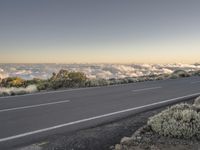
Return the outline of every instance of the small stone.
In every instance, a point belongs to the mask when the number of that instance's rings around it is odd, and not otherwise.
[[[149,148],[152,150],[159,150],[159,148],[153,145]]]
[[[125,137],[123,138],[122,138],[120,143],[123,144],[128,144],[128,146],[131,142],[133,140],[129,137]]]
[[[146,143],[150,143],[151,141],[151,139],[146,137],[144,137],[142,141]]]
[[[116,144],[115,146],[115,150],[121,150],[121,148],[122,148],[120,144]]]
[[[114,145],[110,146],[110,150],[114,150],[116,148],[113,146]]]
[[[137,141],[141,141],[142,137],[141,136],[137,136],[136,139]]]
[[[136,136],[133,136],[131,137],[133,141],[136,141],[137,140]]]

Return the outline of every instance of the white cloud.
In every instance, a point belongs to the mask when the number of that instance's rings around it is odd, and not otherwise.
[[[178,63],[180,64],[129,64],[125,65],[119,64],[92,64],[94,65],[86,64],[47,64],[19,65],[15,64],[9,65],[0,65],[0,77],[14,76],[18,76],[24,78],[24,79],[41,78],[49,78],[52,74],[53,72],[57,72],[61,69],[65,69],[71,71],[78,71],[83,72],[90,78],[107,78],[105,79],[112,78],[134,77],[156,74],[162,74],[164,73],[169,74],[173,72],[174,70],[181,69],[187,71],[193,71],[198,70],[200,69],[200,65],[198,64],[193,65],[189,64],[182,64]]]

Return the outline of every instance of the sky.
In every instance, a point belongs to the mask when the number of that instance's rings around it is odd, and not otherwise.
[[[191,63],[200,62],[200,9],[200,0],[0,0],[0,63]]]

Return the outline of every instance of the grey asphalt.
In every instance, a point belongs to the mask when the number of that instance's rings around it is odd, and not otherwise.
[[[33,142],[55,134],[60,134],[94,126],[121,118],[135,113],[140,110],[145,109],[163,102],[174,101],[178,99],[200,95],[200,77],[188,77],[190,78],[172,79],[168,80],[152,81],[141,82],[137,83],[103,87],[89,88],[76,89],[34,94],[22,96],[0,97],[0,150],[10,149],[21,145],[31,143]]]

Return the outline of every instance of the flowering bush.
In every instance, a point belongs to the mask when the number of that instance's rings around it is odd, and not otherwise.
[[[195,137],[193,136],[199,137],[200,131],[200,114],[194,105],[186,104],[178,104],[176,105],[171,107],[154,116],[149,119],[148,124],[154,132],[155,132],[161,135],[166,136],[178,138],[190,138]]]

